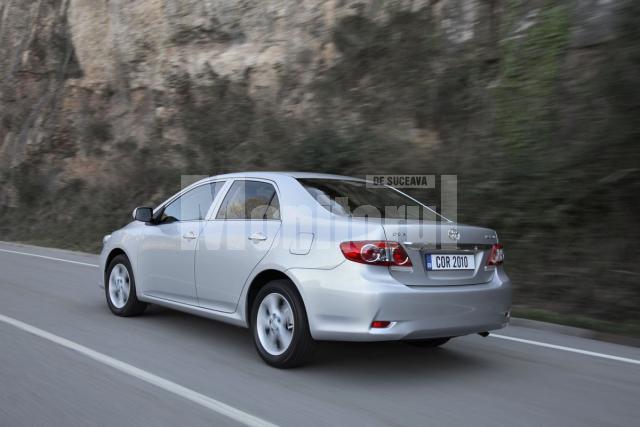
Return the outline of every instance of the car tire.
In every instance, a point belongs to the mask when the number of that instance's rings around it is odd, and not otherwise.
[[[413,346],[425,348],[435,348],[445,344],[452,338],[450,337],[440,337],[442,338],[437,338],[421,340],[417,340],[407,341],[407,343]]]
[[[315,342],[311,336],[305,308],[302,300],[293,283],[287,280],[275,280],[266,284],[258,293],[253,302],[251,310],[251,327],[255,345],[260,357],[268,364],[274,367],[283,369],[297,367],[308,361],[315,346]]]
[[[113,258],[109,264],[105,276],[105,294],[108,306],[112,313],[118,316],[125,317],[137,316],[141,314],[145,311],[147,304],[138,300],[136,292],[135,280],[129,259],[124,255],[120,254]]]

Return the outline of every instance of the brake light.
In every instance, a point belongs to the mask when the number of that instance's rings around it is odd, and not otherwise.
[[[360,263],[367,264],[387,266],[392,266],[411,267],[412,263],[403,247],[398,242],[384,241],[349,241],[340,244],[340,248],[345,257],[349,260]]]
[[[492,246],[487,262],[487,266],[493,266],[498,265],[503,263],[504,259],[504,255],[503,244],[497,243]]]

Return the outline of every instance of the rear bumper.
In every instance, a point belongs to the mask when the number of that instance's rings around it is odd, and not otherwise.
[[[498,268],[489,282],[483,284],[463,286],[409,287],[398,282],[383,268],[346,262],[331,270],[292,269],[288,271],[300,289],[307,311],[312,336],[318,340],[373,341],[406,340],[465,335],[504,328],[508,324],[511,301],[511,283],[502,268]],[[370,326],[373,320],[391,321],[391,327],[373,330]]]

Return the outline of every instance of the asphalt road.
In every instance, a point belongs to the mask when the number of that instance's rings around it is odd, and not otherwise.
[[[513,426],[578,426],[637,425],[640,414],[640,349],[512,326],[498,333],[503,336],[520,338],[528,342],[518,342],[496,337],[470,336],[456,339],[437,350],[418,349],[401,343],[354,344],[350,343],[323,343],[311,365],[294,370],[283,371],[268,367],[257,357],[248,331],[154,306],[139,318],[119,318],[109,313],[102,290],[97,287],[96,256],[4,243],[0,245],[0,426],[66,425],[154,425],[215,426],[270,423],[283,426],[376,426],[380,425]],[[595,353],[586,354],[529,343],[533,341]]]

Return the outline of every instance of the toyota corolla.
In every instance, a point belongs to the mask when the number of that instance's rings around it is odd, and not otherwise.
[[[143,313],[148,304],[155,304],[250,328],[259,354],[269,365],[283,368],[296,366],[308,359],[316,341],[378,341],[401,340],[428,347],[440,346],[453,337],[505,328],[510,317],[511,283],[502,266],[504,254],[495,230],[453,223],[398,189],[351,177],[310,173],[258,172],[221,175],[204,179],[190,185],[155,208],[141,207],[134,209],[133,222],[105,237],[100,259],[101,281],[110,310],[117,316],[134,316]]]

